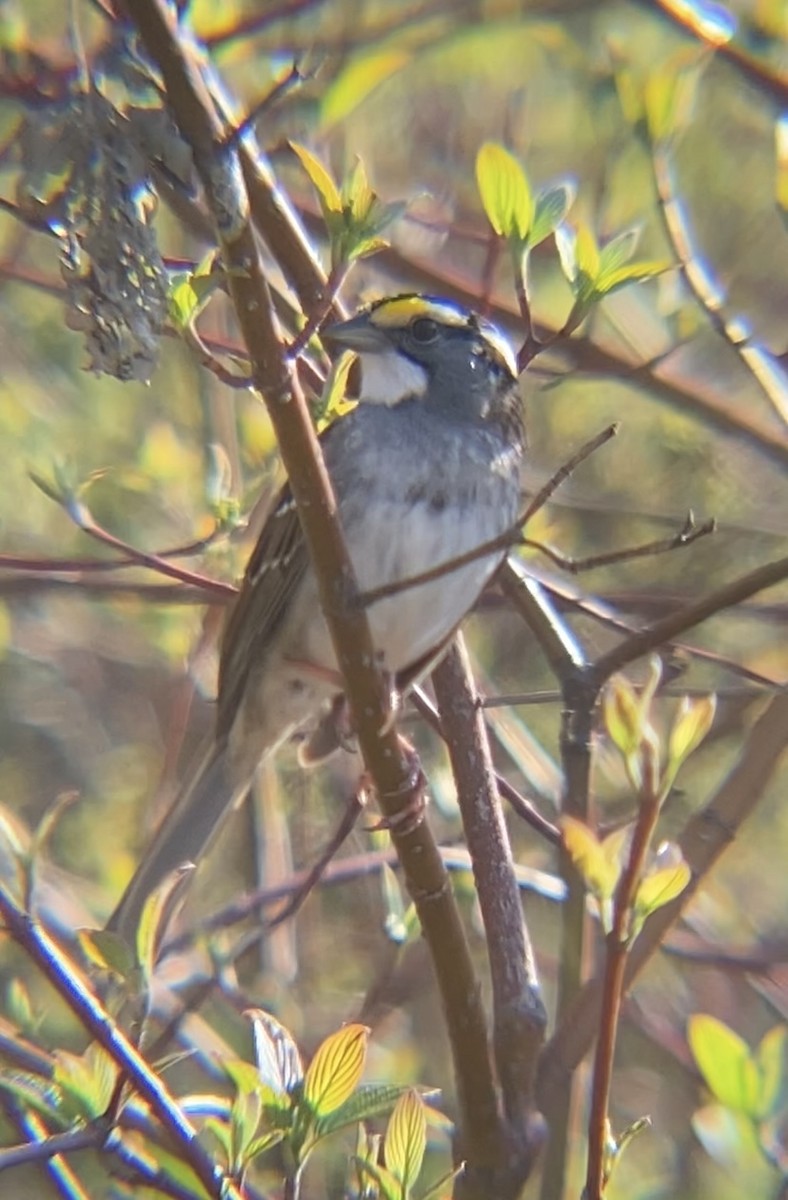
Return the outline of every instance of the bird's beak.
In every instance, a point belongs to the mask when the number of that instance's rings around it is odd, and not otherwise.
[[[339,347],[361,353],[374,353],[389,348],[389,343],[382,333],[372,325],[367,314],[363,313],[342,322],[338,322],[325,327],[321,330],[321,338]]]

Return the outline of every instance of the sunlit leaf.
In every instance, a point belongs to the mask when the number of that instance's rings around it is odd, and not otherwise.
[[[252,1009],[245,1014],[252,1020],[257,1070],[260,1081],[278,1096],[291,1096],[301,1084],[304,1077],[302,1060],[297,1046],[289,1031],[271,1015],[259,1009]]]
[[[194,869],[192,864],[187,864],[171,872],[162,883],[146,898],[136,933],[136,952],[144,983],[149,985],[153,975],[158,955],[160,940],[172,909],[173,902],[185,879]]]
[[[416,1182],[421,1171],[426,1145],[426,1120],[423,1103],[418,1093],[413,1089],[409,1089],[399,1099],[388,1123],[384,1139],[384,1158],[386,1166],[400,1182],[406,1194]]]
[[[343,181],[341,193],[343,208],[347,208],[354,219],[360,221],[367,217],[375,199],[375,195],[369,183],[365,167],[362,159],[357,156],[354,165]]]
[[[595,834],[585,823],[565,815],[560,822],[563,843],[574,865],[583,879],[586,886],[597,898],[604,899],[612,897],[619,877],[619,869]]]
[[[342,1128],[389,1114],[405,1089],[401,1086],[381,1084],[359,1086],[345,1102],[328,1115],[320,1119],[318,1132],[321,1137]]]
[[[356,405],[356,401],[346,399],[349,372],[356,358],[352,351],[343,351],[332,363],[320,400],[316,422],[318,430],[321,431],[353,409]]]
[[[192,271],[173,274],[169,281],[167,297],[169,318],[180,329],[189,327],[204,308],[212,294],[223,286],[227,277],[226,272],[215,269],[217,253],[215,249],[211,250]]]
[[[251,1090],[238,1090],[233,1099],[230,1118],[230,1166],[232,1173],[237,1173],[245,1167],[250,1156],[250,1147],[255,1141],[263,1109],[262,1100],[259,1092],[256,1088]]]
[[[325,1117],[337,1109],[352,1095],[359,1083],[364,1069],[369,1032],[368,1028],[360,1024],[350,1024],[323,1040],[307,1070],[304,1078],[303,1099],[317,1118]]]
[[[341,122],[377,87],[410,61],[411,52],[401,47],[372,51],[353,58],[327,89],[323,98],[321,110],[321,122],[323,126],[331,126]]]
[[[577,273],[580,280],[587,280],[589,286],[595,282],[598,276],[600,268],[600,254],[596,239],[591,229],[583,223],[578,223],[575,244],[575,256],[577,267]]]
[[[757,1066],[746,1042],[723,1022],[707,1014],[695,1014],[688,1020],[688,1041],[694,1057],[708,1087],[718,1101],[729,1108],[753,1117],[758,1115],[761,1088]]]
[[[682,698],[670,732],[668,746],[668,761],[675,771],[703,741],[711,728],[716,710],[716,696],[712,694],[704,697],[693,698],[686,696]]]
[[[341,213],[343,206],[341,194],[337,186],[328,171],[316,156],[304,146],[296,142],[291,141],[290,145],[297,156],[316,190],[325,215],[332,213]]]
[[[356,1165],[365,1184],[371,1180],[376,1190],[373,1194],[379,1196],[384,1200],[406,1200],[399,1180],[385,1167],[369,1159],[357,1160]]]
[[[108,1054],[98,1044],[92,1043],[82,1055],[75,1055],[62,1049],[55,1050],[54,1082],[61,1088],[64,1106],[75,1116],[88,1120],[94,1119],[106,1112],[113,1093],[118,1074],[118,1068]]]
[[[632,283],[639,282],[658,276],[671,268],[672,264],[666,260],[644,260],[627,265],[611,271],[606,271],[597,278],[595,290],[599,295],[608,295]]]
[[[624,676],[617,675],[612,678],[604,690],[602,701],[602,715],[605,729],[614,744],[625,757],[633,755],[638,748],[642,738],[644,722],[644,715],[635,690]]]
[[[502,236],[523,242],[527,239],[534,217],[534,203],[528,181],[523,167],[511,153],[497,143],[487,142],[479,150],[476,161],[476,179],[485,213],[495,232]]]
[[[756,1161],[761,1158],[756,1132],[752,1122],[745,1115],[719,1103],[705,1106],[694,1113],[691,1119],[693,1131],[708,1155],[724,1167],[735,1167],[740,1171],[749,1160]]]
[[[529,247],[533,248],[553,233],[565,218],[574,201],[576,193],[576,184],[571,181],[566,181],[536,194],[533,221],[528,239]]]
[[[131,978],[136,965],[132,949],[121,936],[110,930],[93,930],[84,928],[77,931],[77,940],[87,961],[99,969],[109,971],[125,979]]]
[[[776,1025],[763,1038],[754,1053],[754,1060],[759,1076],[759,1092],[756,1117],[762,1120],[769,1118],[783,1108],[788,1101],[788,1025]]]
[[[649,75],[644,88],[644,106],[649,135],[655,141],[667,139],[686,127],[690,119],[698,80],[701,60],[695,47],[680,50]]]
[[[650,914],[669,903],[684,891],[691,879],[691,871],[686,861],[650,872],[642,881],[638,889],[635,904],[636,916],[642,921]]]
[[[775,146],[776,150],[775,173],[775,196],[777,204],[784,216],[788,216],[788,116],[782,115],[775,124]]]
[[[617,270],[631,260],[637,246],[640,236],[640,228],[634,228],[625,231],[608,241],[601,249],[599,253],[599,278],[604,278],[605,274]]]

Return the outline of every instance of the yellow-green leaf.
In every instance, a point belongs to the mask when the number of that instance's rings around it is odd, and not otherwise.
[[[788,216],[788,118],[784,114],[775,124],[776,159],[775,164],[775,193],[777,204],[784,214]]]
[[[356,401],[346,399],[347,383],[350,370],[356,358],[354,352],[346,351],[333,361],[321,398],[316,426],[320,432],[355,407]]]
[[[612,678],[603,693],[602,707],[603,723],[608,734],[615,745],[625,757],[631,756],[637,749],[641,742],[645,717],[634,688],[625,677],[619,675]]]
[[[84,928],[77,931],[77,940],[84,955],[88,962],[102,970],[108,971],[118,975],[122,978],[129,978],[136,966],[132,949],[120,935],[110,930],[93,930]]]
[[[386,1166],[401,1184],[403,1193],[407,1194],[416,1182],[421,1171],[426,1145],[426,1119],[423,1102],[415,1089],[409,1089],[398,1100],[388,1124],[384,1141],[384,1157]]]
[[[377,87],[397,71],[407,65],[411,58],[411,52],[401,47],[377,50],[353,58],[326,91],[322,104],[321,123],[325,128],[341,122]]]
[[[368,215],[375,200],[375,195],[369,183],[365,167],[361,158],[357,157],[353,167],[343,181],[341,194],[344,207],[349,209],[354,221],[363,221]]]
[[[326,1038],[318,1049],[305,1075],[303,1095],[304,1101],[318,1118],[323,1118],[336,1110],[352,1095],[359,1083],[364,1069],[369,1032],[368,1028],[360,1024],[351,1024]]]
[[[577,225],[575,245],[575,258],[579,275],[586,278],[590,282],[595,282],[598,276],[600,268],[600,254],[596,239],[591,229],[583,223]]]
[[[788,1025],[776,1025],[763,1038],[755,1051],[754,1058],[759,1077],[759,1093],[756,1116],[764,1121],[778,1112],[788,1099]]]
[[[560,822],[563,842],[566,850],[589,890],[599,899],[607,899],[613,896],[619,875],[619,870],[593,831],[584,823],[566,815]]]
[[[715,1102],[698,1109],[692,1116],[691,1121],[693,1130],[707,1154],[723,1166],[745,1171],[750,1163],[755,1167],[763,1161],[763,1151],[758,1141],[756,1127],[753,1122],[742,1114]]]
[[[747,1043],[723,1022],[707,1014],[696,1014],[690,1017],[688,1024],[688,1041],[694,1057],[708,1087],[718,1101],[726,1107],[755,1118],[758,1114],[760,1093],[759,1073]]]
[[[557,227],[565,218],[574,200],[576,193],[576,185],[571,181],[565,181],[541,192],[536,196],[533,220],[529,236],[529,246],[533,248],[555,231]]]
[[[315,155],[304,146],[291,140],[291,147],[299,159],[310,180],[317,191],[324,213],[341,213],[343,208],[342,198],[339,189],[326,168]]]
[[[105,1050],[93,1042],[82,1055],[76,1055],[61,1049],[55,1051],[55,1064],[53,1080],[62,1090],[65,1104],[74,1114],[89,1120],[101,1116],[106,1111],[113,1093],[119,1070]]]
[[[682,862],[659,869],[647,875],[642,881],[638,889],[635,904],[636,915],[641,921],[651,913],[664,906],[683,892],[691,878],[691,871],[687,863]]]
[[[641,260],[609,271],[603,270],[596,280],[595,291],[600,295],[608,295],[632,283],[639,282],[658,276],[671,268],[672,264],[666,260]]]
[[[163,882],[146,899],[136,933],[136,955],[146,984],[150,982],[157,960],[160,938],[165,923],[172,910],[172,905],[178,891],[184,880],[195,869],[191,863],[170,873]]]
[[[498,143],[487,142],[479,150],[476,161],[476,179],[484,210],[495,232],[504,237],[526,242],[534,217],[534,203],[528,181],[523,167],[513,155]]]
[[[674,769],[678,768],[706,737],[712,725],[716,709],[716,696],[712,694],[708,696],[697,698],[684,697],[681,702],[670,732],[668,751],[669,762]]]

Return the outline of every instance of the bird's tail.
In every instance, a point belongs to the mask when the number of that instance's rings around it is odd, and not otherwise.
[[[108,929],[121,935],[131,946],[135,945],[137,931],[145,904],[150,894],[181,866],[188,863],[199,863],[227,815],[249,786],[249,780],[237,781],[232,775],[226,743],[215,743],[191,778],[183,788],[159,826],[138,867],[107,924]]]

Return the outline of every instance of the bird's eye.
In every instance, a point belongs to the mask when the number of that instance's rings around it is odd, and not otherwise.
[[[439,334],[439,327],[436,321],[427,317],[415,318],[411,323],[410,328],[410,334],[413,340],[422,345],[426,345],[435,341]]]

